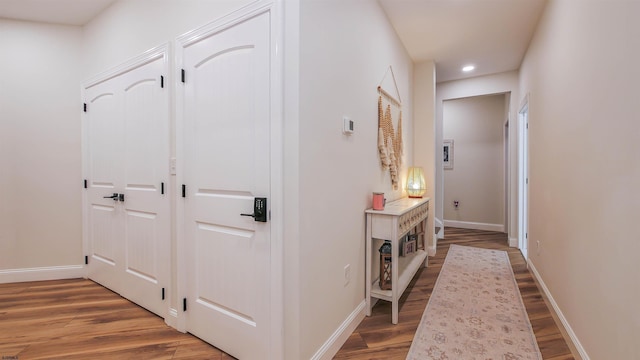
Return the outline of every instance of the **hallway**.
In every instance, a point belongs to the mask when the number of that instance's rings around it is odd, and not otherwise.
[[[455,244],[507,251],[531,323],[542,355],[545,360],[565,360],[574,359],[537,287],[531,274],[527,269],[525,261],[518,249],[508,247],[506,234],[502,233],[454,228],[447,227],[445,231],[445,239],[438,240],[437,255],[429,258],[429,266],[418,273],[401,299],[398,325],[392,325],[390,321],[391,306],[389,302],[381,301],[373,308],[372,315],[363,321],[333,359],[359,359],[364,360],[381,359],[405,359],[420,320],[451,244]]]

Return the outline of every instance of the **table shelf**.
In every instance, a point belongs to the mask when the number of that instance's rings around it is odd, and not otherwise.
[[[403,257],[399,257],[399,267],[400,271],[399,278],[399,287],[398,289],[400,294],[403,294],[415,274],[424,263],[428,253],[424,250],[419,250],[414,253]],[[392,290],[381,290],[379,283],[379,277],[371,283],[371,297],[388,301],[393,301]]]
[[[428,216],[429,198],[404,198],[387,204],[384,210],[378,211],[370,209],[365,211],[367,217],[366,234],[366,301],[367,305],[366,312],[367,316],[371,316],[371,308],[375,302],[371,299],[379,299],[392,302],[392,324],[398,324],[398,301],[416,273],[423,266],[427,266],[428,261],[425,232]],[[392,257],[392,275],[391,290],[382,290],[379,285],[379,276],[373,276],[372,271],[373,254],[380,255],[373,247],[374,239],[391,241]],[[400,239],[412,231],[422,237],[422,247],[415,252],[401,257],[399,253]]]

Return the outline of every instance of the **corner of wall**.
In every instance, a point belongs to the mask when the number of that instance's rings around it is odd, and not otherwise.
[[[328,360],[332,359],[355,330],[365,317],[366,302],[363,300],[358,306],[344,321],[318,350],[311,358],[311,360]]]
[[[413,109],[414,117],[413,121],[414,133],[413,144],[414,166],[420,166],[424,169],[427,188],[427,196],[431,198],[429,206],[430,214],[427,225],[428,233],[429,254],[434,256],[437,242],[435,234],[437,211],[437,198],[436,187],[438,182],[437,178],[436,130],[436,82],[435,63],[430,60],[414,64],[413,77]]]
[[[550,305],[552,316],[560,329],[562,334],[566,341],[573,355],[577,358],[583,360],[589,360],[590,358],[566,318],[541,277],[533,263],[528,259],[527,264],[533,275],[537,286],[542,290],[543,298],[548,307]]]

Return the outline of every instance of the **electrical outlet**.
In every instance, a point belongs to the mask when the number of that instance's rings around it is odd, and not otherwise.
[[[536,247],[537,245],[536,250],[538,256],[540,253],[540,242],[538,239],[536,242]]]
[[[350,264],[347,264],[344,268],[344,286],[346,286],[349,284],[350,280]]]

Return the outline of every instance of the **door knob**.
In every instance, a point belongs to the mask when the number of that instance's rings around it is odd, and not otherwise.
[[[114,193],[110,196],[105,196],[102,198],[110,198],[114,200],[115,201],[121,201],[123,202],[125,198],[125,194],[122,194]]]
[[[102,198],[110,198],[114,200],[114,201],[118,201],[118,193],[113,193],[113,195],[109,196],[105,196]]]
[[[254,213],[252,214],[241,213],[240,215],[243,216],[253,217],[255,221],[260,222],[267,222],[267,198],[254,198]]]

